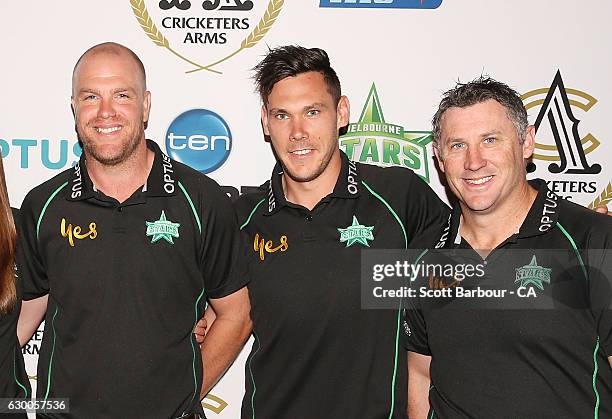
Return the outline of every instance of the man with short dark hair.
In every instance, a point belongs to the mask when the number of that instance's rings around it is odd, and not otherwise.
[[[411,171],[400,168],[382,168],[351,162],[338,146],[339,130],[349,123],[349,100],[341,95],[340,82],[322,49],[286,46],[273,49],[255,68],[257,85],[262,99],[261,117],[264,133],[271,143],[277,162],[270,179],[258,193],[243,195],[236,204],[242,231],[249,245],[247,258],[252,279],[249,285],[255,341],[246,365],[246,392],[242,408],[242,418],[345,419],[405,418],[406,414],[406,356],[399,343],[400,331],[399,310],[363,310],[360,301],[360,253],[365,248],[408,248],[416,236],[431,228],[439,229],[447,217],[446,207],[426,184]]]
[[[450,296],[427,298],[421,294],[409,299],[403,327],[408,356],[410,418],[545,418],[612,417],[612,312],[610,308],[610,250],[612,246],[612,219],[559,198],[542,180],[526,181],[526,161],[533,155],[536,129],[528,124],[526,111],[518,94],[506,85],[484,76],[446,92],[433,119],[435,155],[450,187],[458,201],[446,226],[434,237],[435,247],[454,260],[481,266],[485,276],[444,282],[443,278],[425,278],[414,287],[425,284],[428,289],[448,289]],[[431,265],[438,260],[430,250],[419,261]],[[477,297],[498,290],[494,297]]]
[[[142,63],[132,51],[120,44],[106,43],[88,49],[78,61],[73,72],[72,106],[78,136],[84,148],[80,163],[30,191],[22,205],[20,275],[25,300],[49,295],[45,332],[38,363],[38,398],[45,399],[69,398],[69,413],[60,417],[93,418],[196,418],[204,416],[200,400],[239,352],[250,331],[249,304],[237,222],[229,200],[214,181],[165,155],[154,141],[144,139],[151,101]],[[218,315],[200,350],[191,333],[208,299]]]

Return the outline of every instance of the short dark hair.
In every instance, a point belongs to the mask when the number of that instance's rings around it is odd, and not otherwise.
[[[516,128],[519,139],[521,143],[525,140],[525,135],[528,124],[527,113],[519,94],[513,89],[507,85],[488,76],[483,75],[476,79],[467,83],[462,83],[458,82],[454,88],[445,92],[437,110],[432,120],[434,142],[438,145],[441,134],[441,121],[444,114],[447,110],[453,107],[457,107],[462,108],[474,105],[491,99],[496,101],[506,108],[508,117]]]
[[[337,104],[341,96],[341,89],[340,82],[336,73],[331,66],[328,55],[324,50],[317,48],[306,48],[295,45],[290,45],[270,49],[263,60],[254,67],[256,87],[264,104],[267,105],[269,96],[275,84],[280,81],[288,77],[292,77],[307,72],[318,72],[322,74],[335,104]]]

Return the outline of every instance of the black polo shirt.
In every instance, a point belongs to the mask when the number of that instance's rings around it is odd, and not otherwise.
[[[429,228],[439,229],[447,219],[447,209],[431,189],[411,171],[399,168],[384,169],[352,162],[342,152],[342,168],[333,192],[321,200],[312,210],[287,202],[283,194],[281,165],[277,164],[270,181],[263,185],[259,193],[243,195],[236,204],[244,240],[248,243],[247,256],[251,281],[249,285],[255,341],[246,365],[246,392],[242,408],[242,418],[306,419],[387,418],[404,418],[406,414],[406,355],[399,342],[400,310],[362,310],[360,303],[360,254],[364,248],[406,248],[417,235]]]
[[[461,211],[456,205],[445,229],[438,234],[437,249],[443,249],[443,258],[456,258],[455,262],[482,264],[484,276],[450,285],[451,297],[424,298],[422,294],[407,300],[412,309],[405,310],[404,339],[408,350],[431,356],[430,417],[451,418],[612,418],[612,371],[607,358],[612,355],[612,312],[610,308],[610,288],[611,260],[604,257],[612,247],[612,219],[562,199],[546,188],[545,182],[536,180],[529,183],[539,192],[519,231],[503,242],[483,260],[459,234]],[[476,292],[505,291],[503,297],[466,297],[465,290]],[[440,262],[440,254],[432,249],[420,259],[425,263]],[[440,288],[427,279],[413,287],[418,290],[425,282],[427,289]]]
[[[21,282],[17,274],[16,286],[17,296],[16,302],[11,311],[5,314],[0,314],[0,398],[31,398],[31,389],[28,377],[25,370],[24,361],[16,333],[17,323],[21,307]],[[16,223],[18,222],[18,214],[17,210],[13,210],[13,216]],[[16,415],[10,415],[16,418]]]
[[[147,146],[155,152],[154,162],[146,184],[123,203],[96,191],[87,173],[85,160],[32,190],[26,197],[21,210],[24,252],[21,269],[25,300],[49,294],[46,328],[39,358],[37,394],[39,398],[65,397],[70,399],[70,417],[86,418],[169,418],[202,411],[199,398],[202,375],[200,351],[191,331],[204,310],[206,299],[223,297],[243,287],[248,281],[237,256],[240,251],[238,226],[231,203],[215,182],[196,171],[167,157],[154,142],[147,140]]]

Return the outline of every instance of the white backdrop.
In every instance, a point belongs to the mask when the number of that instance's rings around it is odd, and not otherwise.
[[[382,123],[363,109],[383,111],[384,123],[401,128],[396,136],[354,125],[340,145],[353,144],[354,159],[380,164],[405,164],[427,178],[434,189],[444,194],[431,159],[430,119],[441,94],[457,80],[466,81],[486,73],[513,86],[524,95],[532,124],[545,104],[544,115],[539,129],[535,176],[546,178],[557,193],[585,205],[612,199],[612,127],[607,119],[612,113],[612,59],[610,53],[612,3],[602,0],[579,2],[572,0],[528,1],[444,0],[436,9],[319,7],[330,0],[254,0],[251,9],[235,10],[235,0],[222,0],[214,10],[205,10],[202,4],[215,6],[211,1],[191,0],[189,9],[162,9],[163,0],[116,0],[108,1],[67,0],[61,1],[4,1],[0,3],[2,49],[0,111],[0,148],[5,162],[12,205],[18,207],[29,189],[71,165],[77,159],[76,138],[70,106],[71,70],[83,50],[103,41],[115,41],[131,47],[145,63],[152,97],[152,110],[147,135],[166,149],[167,128],[177,116],[191,109],[206,109],[219,115],[231,130],[231,150],[225,164],[208,174],[221,184],[235,187],[260,185],[268,178],[274,161],[268,145],[264,143],[259,120],[260,103],[253,86],[250,70],[270,46],[293,44],[323,47],[329,54],[352,106],[351,123]],[[243,365],[251,343],[205,402],[211,418],[238,418],[244,383]],[[42,330],[24,350],[30,375],[35,376],[36,352],[42,336]],[[405,3],[425,7],[440,0],[373,0],[369,6],[400,6]],[[568,134],[558,148],[547,112],[551,110],[557,128],[566,125]],[[193,26],[199,24],[209,28],[182,29],[170,27],[183,21]],[[565,158],[568,163],[558,171],[548,166]],[[192,127],[192,134],[209,135],[203,127]],[[553,101],[544,101],[554,84]],[[556,97],[561,110],[551,107]],[[340,7],[352,2],[339,0]]]

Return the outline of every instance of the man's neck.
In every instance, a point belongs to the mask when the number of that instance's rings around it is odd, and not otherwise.
[[[155,153],[146,146],[145,140],[127,160],[117,165],[111,166],[105,165],[92,158],[86,159],[87,171],[90,178],[97,189],[106,195],[115,199],[121,203],[128,199],[134,192],[145,184],[153,164]]]
[[[461,203],[462,211],[460,230],[461,237],[467,241],[472,247],[477,250],[482,257],[486,257],[491,251],[505,241],[509,237],[518,232],[526,217],[537,195],[537,191],[526,182],[512,194],[513,195],[506,198],[501,206],[493,211],[485,213],[481,213],[471,210]]]
[[[333,157],[324,172],[315,179],[307,182],[299,182],[292,179],[284,172],[282,176],[283,191],[287,201],[304,207],[311,210],[325,197],[332,193],[337,182],[340,174],[342,164],[340,155]]]

